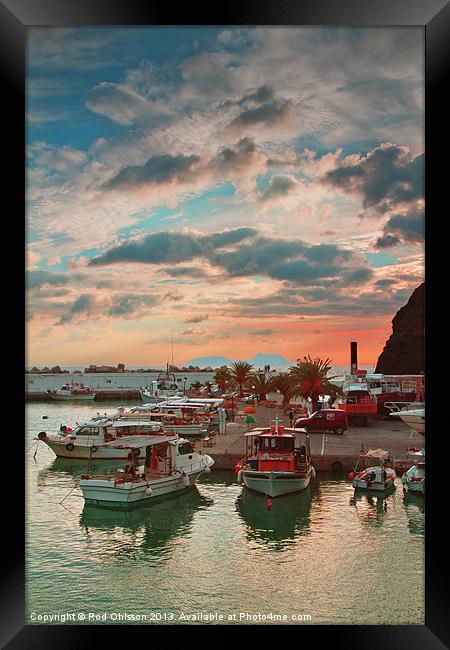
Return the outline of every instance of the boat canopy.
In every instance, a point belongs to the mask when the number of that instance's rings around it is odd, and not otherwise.
[[[118,439],[105,444],[104,447],[124,448],[128,449],[139,448],[156,445],[162,443],[178,440],[178,436],[163,436],[159,435],[149,436],[139,435],[137,436],[129,436]]]
[[[163,426],[163,423],[159,422],[145,420],[120,420],[120,419],[113,422],[110,426],[110,428],[134,427],[140,426],[145,427],[151,427],[155,429],[157,428],[157,425]]]
[[[271,427],[266,427],[264,428],[257,428],[250,431],[244,434],[244,437],[253,436],[258,436],[265,435],[273,437],[278,434],[271,433]],[[298,429],[287,427],[283,427],[283,433],[280,432],[278,435],[281,437],[294,437],[294,434],[302,433],[302,431]],[[284,432],[288,432],[287,434]]]
[[[370,457],[382,459],[387,459],[389,456],[389,452],[382,449],[377,449],[375,450],[369,450],[364,454],[361,455],[361,457]]]

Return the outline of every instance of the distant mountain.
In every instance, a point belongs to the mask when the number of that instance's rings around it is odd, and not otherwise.
[[[290,361],[281,355],[277,354],[270,354],[258,353],[251,359],[247,359],[248,363],[250,363],[257,367],[261,367],[265,365],[269,365],[273,367],[288,367],[292,365],[295,365],[296,361]]]
[[[269,365],[274,368],[284,367],[288,367],[296,363],[294,361],[290,361],[281,355],[277,354],[271,354],[257,353],[252,359],[234,359],[226,358],[221,356],[201,357],[194,358],[183,364],[186,367],[190,366],[207,367],[211,367],[216,368],[225,365],[230,365],[233,361],[244,360],[258,368],[262,368],[266,365]]]
[[[183,366],[186,367],[192,366],[197,367],[214,367],[214,368],[223,366],[232,363],[232,360],[221,356],[214,356],[208,357],[200,357],[194,358],[184,363]]]

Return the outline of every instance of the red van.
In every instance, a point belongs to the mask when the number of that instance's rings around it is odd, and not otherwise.
[[[307,432],[322,432],[329,431],[339,435],[342,435],[347,428],[347,415],[346,411],[339,409],[323,409],[313,413],[310,417],[306,418],[296,419],[294,426],[296,428],[303,428],[307,430]]]

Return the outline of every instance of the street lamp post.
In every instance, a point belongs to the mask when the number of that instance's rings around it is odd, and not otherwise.
[[[186,385],[187,377],[184,377],[184,388],[183,393],[185,397],[186,395]]]

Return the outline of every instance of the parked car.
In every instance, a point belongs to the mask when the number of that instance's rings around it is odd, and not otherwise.
[[[346,411],[338,409],[322,409],[317,411],[307,418],[301,418],[296,420],[294,426],[296,428],[303,428],[309,433],[330,431],[341,436],[347,428],[347,415]]]
[[[258,395],[251,395],[249,396],[243,397],[241,401],[244,403],[252,403],[257,400]]]

